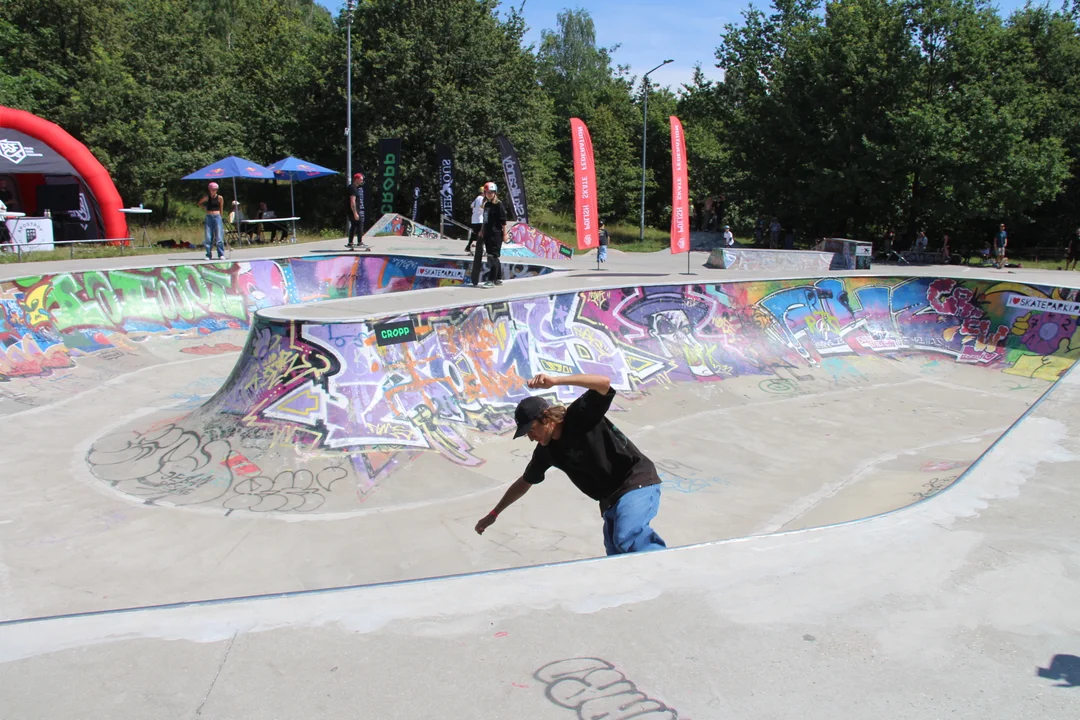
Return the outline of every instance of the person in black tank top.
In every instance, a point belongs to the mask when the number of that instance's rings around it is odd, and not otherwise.
[[[208,184],[208,193],[198,200],[198,205],[206,210],[206,214],[204,222],[204,246],[207,260],[212,260],[212,248],[216,246],[218,259],[224,259],[224,230],[222,214],[224,206],[223,198],[218,192],[219,186],[215,181]]]

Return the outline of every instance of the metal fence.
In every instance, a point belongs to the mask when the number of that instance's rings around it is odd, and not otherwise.
[[[119,246],[121,255],[125,255],[124,248],[134,244],[135,238],[129,237],[125,238],[104,240],[96,239],[53,241],[54,250],[58,246],[69,245],[70,258],[73,259],[77,245],[100,245]],[[33,245],[27,245],[19,243],[6,243],[0,246],[0,252],[5,254],[12,253],[18,254],[17,261],[21,263],[26,255],[31,259],[42,250],[35,250]]]

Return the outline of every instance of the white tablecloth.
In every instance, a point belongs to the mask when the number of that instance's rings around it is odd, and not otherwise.
[[[51,219],[42,217],[24,217],[5,221],[9,233],[12,239],[12,243],[22,245],[24,250],[37,251],[48,251],[54,249],[53,223]]]

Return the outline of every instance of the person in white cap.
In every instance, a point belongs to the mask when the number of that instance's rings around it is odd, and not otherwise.
[[[480,233],[480,239],[488,256],[489,270],[488,280],[484,283],[485,287],[499,286],[503,283],[501,260],[501,250],[502,244],[508,241],[508,235],[507,214],[505,206],[497,196],[497,185],[493,182],[488,182],[484,187],[484,193],[486,200],[484,207],[484,218]],[[474,267],[473,277],[475,286],[478,280],[478,270]]]
[[[219,185],[215,182],[209,182],[208,187],[208,193],[198,200],[198,205],[206,210],[204,225],[204,245],[207,261],[212,259],[212,247],[216,246],[218,259],[224,259],[224,228],[222,215],[224,204],[224,198],[218,193]]]

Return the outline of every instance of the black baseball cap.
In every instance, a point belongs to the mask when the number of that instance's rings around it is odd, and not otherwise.
[[[518,438],[528,433],[533,424],[550,405],[547,400],[541,397],[531,396],[519,402],[515,411],[515,420],[517,428],[514,438]]]

